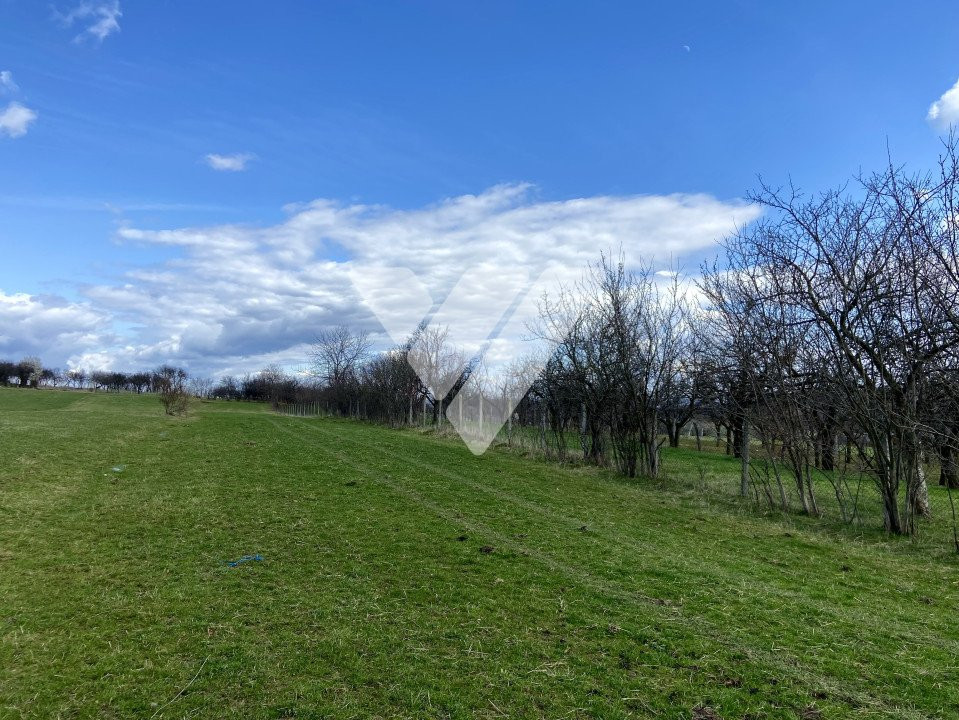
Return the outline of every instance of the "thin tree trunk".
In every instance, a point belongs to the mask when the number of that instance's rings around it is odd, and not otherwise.
[[[679,447],[680,434],[682,428],[674,419],[669,422],[668,432],[670,447],[675,448]]]
[[[741,456],[741,484],[740,493],[742,497],[748,497],[749,488],[749,424],[744,418],[740,435],[741,439],[740,458]]]
[[[589,457],[590,450],[587,438],[587,429],[588,425],[586,405],[584,401],[580,406],[580,421],[579,426],[580,442],[584,460]]]
[[[914,497],[913,502],[913,510],[916,515],[926,518],[931,518],[932,514],[930,505],[926,475],[921,460],[921,454],[917,459]]]
[[[939,446],[938,451],[940,463],[940,470],[939,485],[951,489],[955,489],[959,488],[959,467],[957,467],[956,453],[954,449],[950,444],[946,443]]]
[[[897,493],[893,492],[889,479],[883,479],[884,485],[882,489],[883,511],[884,529],[888,532],[895,534],[903,534],[903,529],[899,509]]]

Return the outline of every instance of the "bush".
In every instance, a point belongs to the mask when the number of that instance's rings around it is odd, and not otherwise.
[[[158,393],[166,414],[173,416],[187,414],[189,407],[189,394],[186,389],[187,373],[182,369],[169,366],[163,366],[154,373],[154,385]]]

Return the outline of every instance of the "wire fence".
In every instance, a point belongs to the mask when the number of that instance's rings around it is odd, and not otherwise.
[[[324,403],[313,401],[315,402],[291,403],[278,403],[273,407],[277,413],[284,415],[296,417],[317,417],[329,415],[328,409]]]

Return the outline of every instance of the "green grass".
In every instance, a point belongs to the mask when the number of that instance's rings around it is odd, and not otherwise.
[[[698,705],[728,718],[824,717],[946,717],[959,715],[959,563],[935,543],[888,540],[875,532],[791,516],[760,514],[734,500],[736,466],[720,456],[678,450],[666,457],[674,478],[664,483],[622,480],[603,470],[553,465],[499,450],[478,458],[448,438],[341,421],[279,417],[254,404],[202,403],[187,419],[165,418],[155,397],[0,389],[0,717],[503,718],[690,718]],[[710,487],[697,488],[696,467],[709,459]],[[264,559],[229,568],[227,561],[257,552]],[[933,488],[939,516],[943,497]]]
[[[940,557],[956,559],[952,507],[947,490],[937,485],[939,470],[937,464],[925,467],[929,488],[933,520],[919,519],[917,535],[910,537],[888,537],[882,529],[882,501],[870,476],[852,463],[847,467],[846,510],[848,515],[855,509],[854,516],[846,523],[829,476],[837,480],[840,472],[823,473],[817,470],[812,473],[819,515],[813,519],[800,514],[801,501],[791,476],[782,460],[778,461],[788,505],[788,512],[781,511],[779,493],[774,476],[770,476],[770,490],[775,504],[772,508],[763,491],[743,502],[739,496],[741,460],[725,454],[725,442],[716,445],[714,438],[703,439],[699,452],[693,438],[683,436],[679,448],[662,447],[664,473],[659,485],[670,492],[704,500],[712,507],[722,506],[731,512],[767,515],[787,525],[791,524],[819,533],[838,533],[855,540],[867,538],[887,541],[894,546],[903,544]],[[556,458],[555,442],[550,435],[551,452],[544,454],[540,432],[534,428],[515,428],[512,441],[509,445],[504,430],[497,439],[498,447],[541,459]],[[565,438],[567,448],[566,462],[574,464],[583,462],[578,433],[568,432]],[[761,466],[768,458],[760,443],[753,440],[751,455],[754,465]],[[953,500],[959,514],[959,492],[953,492]],[[837,463],[842,466],[844,452],[837,454]]]

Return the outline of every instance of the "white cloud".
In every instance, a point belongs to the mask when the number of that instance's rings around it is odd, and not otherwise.
[[[253,154],[245,153],[238,153],[225,155],[212,153],[206,155],[204,159],[207,165],[213,169],[219,171],[228,171],[237,172],[245,170],[248,162],[254,158]]]
[[[85,0],[65,14],[57,13],[56,15],[63,24],[68,27],[78,24],[84,28],[74,38],[74,42],[81,42],[86,39],[92,39],[99,43],[112,34],[120,31],[119,20],[122,16],[119,0]]]
[[[51,364],[54,360],[59,363],[72,354],[111,345],[116,339],[109,332],[110,319],[108,315],[95,309],[88,303],[75,303],[56,296],[19,293],[7,294],[0,290],[0,358],[15,359],[29,355],[39,355]]]
[[[959,125],[959,80],[937,100],[930,105],[927,115],[927,120],[935,126],[941,129],[947,129],[953,125]]]
[[[14,93],[19,91],[19,88],[13,79],[13,75],[9,70],[4,70],[0,72],[0,92],[5,92]]]
[[[17,102],[10,102],[3,111],[0,111],[0,135],[7,135],[8,137],[15,138],[25,135],[29,126],[37,117],[37,113],[33,110],[24,106]]]
[[[724,202],[707,195],[595,197],[543,202],[528,185],[503,185],[417,209],[401,210],[371,205],[344,205],[324,199],[293,208],[285,221],[270,227],[222,226],[158,230],[124,228],[118,232],[122,241],[171,247],[179,256],[163,264],[129,272],[121,283],[84,287],[82,308],[110,326],[89,332],[71,349],[57,339],[59,331],[51,329],[49,353],[35,337],[26,345],[50,364],[106,362],[117,368],[148,368],[167,361],[183,364],[196,372],[250,373],[273,361],[293,368],[306,362],[308,343],[321,328],[342,323],[382,334],[381,326],[359,295],[351,278],[360,275],[381,286],[403,323],[414,324],[424,308],[423,295],[395,285],[396,277],[414,277],[433,301],[441,302],[468,269],[471,283],[462,303],[472,326],[483,327],[493,298],[514,275],[546,271],[551,281],[574,281],[587,263],[596,261],[601,250],[617,251],[621,243],[628,257],[664,266],[712,249],[717,239],[756,218],[760,210],[738,201]],[[4,306],[0,304],[0,334],[11,339],[0,347],[0,357],[27,354],[18,343],[22,327],[3,323]],[[396,274],[396,268],[407,268],[411,274]]]

